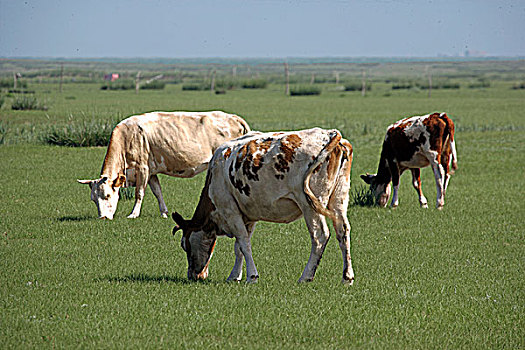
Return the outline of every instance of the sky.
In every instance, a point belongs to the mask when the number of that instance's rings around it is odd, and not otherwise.
[[[399,0],[395,1],[381,0],[292,0],[288,1],[266,0],[80,0],[0,0],[0,57],[54,57],[77,58],[116,57],[161,57],[172,58],[225,57],[427,57],[464,55],[467,50],[472,54],[481,54],[493,56],[525,56],[525,0]]]

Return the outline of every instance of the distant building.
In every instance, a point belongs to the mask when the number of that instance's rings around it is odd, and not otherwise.
[[[118,79],[119,78],[119,74],[115,73],[111,73],[113,74],[107,74],[104,76],[104,80],[113,82],[114,81]]]

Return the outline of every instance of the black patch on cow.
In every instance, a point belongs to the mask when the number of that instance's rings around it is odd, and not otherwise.
[[[229,171],[229,179],[231,183],[241,194],[245,194],[246,196],[250,196],[250,192],[251,190],[248,184],[244,184],[241,180],[235,178],[234,174],[235,174],[233,167],[234,169],[233,162],[230,164]]]

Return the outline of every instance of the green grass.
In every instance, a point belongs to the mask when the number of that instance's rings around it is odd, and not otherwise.
[[[46,112],[1,110],[0,125],[10,127],[0,148],[0,262],[0,339],[4,348],[211,348],[439,348],[525,348],[524,300],[525,236],[524,223],[525,173],[524,91],[510,89],[512,82],[491,85],[488,89],[435,90],[429,100],[425,91],[391,91],[390,86],[377,84],[363,99],[359,93],[342,93],[325,86],[321,96],[286,97],[282,85],[270,85],[264,90],[235,90],[224,95],[182,91],[180,85],[168,85],[162,91],[99,91],[99,84],[65,84],[62,95],[49,90],[48,85],[32,86],[39,95],[50,97],[52,108]],[[77,178],[97,178],[106,148],[74,148],[40,145],[37,138],[16,139],[16,130],[24,128],[38,135],[50,125],[60,126],[72,122],[107,121],[150,110],[203,110],[220,109],[243,115],[255,130],[296,129],[317,126],[340,129],[353,146],[352,192],[364,185],[358,175],[376,170],[382,140],[387,125],[405,116],[445,110],[456,122],[459,169],[451,180],[443,211],[421,209],[407,173],[401,178],[399,207],[395,210],[353,206],[347,212],[352,226],[352,255],[356,279],[352,287],[341,285],[342,258],[335,236],[330,240],[313,283],[302,285],[296,284],[310,253],[310,238],[302,219],[288,225],[259,223],[253,238],[253,254],[261,278],[256,285],[225,283],[234,261],[233,240],[220,237],[210,267],[210,277],[205,283],[189,283],[186,278],[187,260],[180,246],[180,234],[172,236],[173,221],[161,219],[155,197],[147,190],[140,219],[128,220],[134,200],[120,201],[114,221],[98,221],[95,205],[89,200],[89,188],[75,182]],[[186,217],[192,216],[204,181],[204,174],[188,180],[160,176],[166,204]],[[423,191],[433,208],[436,191],[431,169],[422,170]]]

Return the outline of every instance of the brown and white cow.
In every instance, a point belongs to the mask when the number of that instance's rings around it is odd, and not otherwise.
[[[350,226],[347,216],[348,196],[352,155],[352,147],[348,141],[342,138],[339,131],[315,128],[293,132],[267,133],[251,133],[222,145],[215,153],[210,163],[204,188],[192,219],[186,221],[176,212],[172,216],[177,224],[172,233],[181,228],[184,232],[180,243],[187,254],[189,279],[205,279],[208,275],[208,267],[218,235],[234,237],[235,264],[227,280],[238,281],[242,280],[243,256],[246,262],[247,282],[256,282],[259,276],[252,257],[251,237],[259,220],[281,223],[289,223],[303,216],[311,236],[311,254],[299,282],[312,281],[330,235],[325,216],[332,219],[343,258],[343,281],[352,284],[354,277],[350,254]]]
[[[146,186],[148,183],[158,200],[161,216],[167,218],[168,210],[163,198],[157,173],[178,177],[192,177],[205,170],[215,150],[226,141],[244,135],[250,131],[248,124],[239,116],[217,111],[211,112],[153,112],[129,117],[118,124],[113,131],[101,171],[101,178],[94,180],[77,180],[81,183],[90,185],[91,191],[91,198],[96,204],[100,218],[112,219],[116,210],[119,197],[119,187],[136,186],[134,208],[128,218],[139,217]]]
[[[376,204],[383,207],[387,205],[391,192],[390,181],[394,186],[391,207],[398,207],[398,191],[400,175],[408,168],[412,171],[413,185],[418,194],[421,207],[428,208],[427,200],[421,190],[420,168],[430,165],[434,172],[437,190],[436,208],[443,209],[445,194],[451,174],[457,169],[457,157],[454,138],[454,122],[444,113],[435,113],[427,115],[405,118],[388,127],[382,148],[377,174],[372,175],[368,174],[360,176],[364,181],[370,185],[376,199]],[[452,171],[448,168],[451,161]]]

